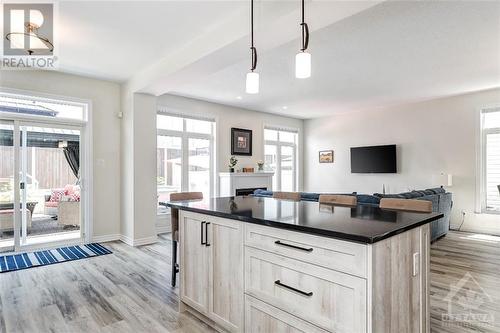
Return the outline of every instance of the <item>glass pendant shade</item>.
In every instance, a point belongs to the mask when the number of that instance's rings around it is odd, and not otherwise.
[[[246,78],[246,93],[251,94],[257,94],[259,91],[259,74],[255,72],[248,72]]]
[[[296,78],[309,78],[311,75],[311,54],[307,52],[301,52],[296,55]]]

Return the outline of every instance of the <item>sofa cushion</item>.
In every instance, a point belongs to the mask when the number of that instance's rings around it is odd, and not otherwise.
[[[321,194],[317,193],[305,192],[300,192],[301,200],[308,201],[319,201],[319,195]]]
[[[373,195],[379,198],[397,198],[404,199],[406,198],[402,195],[398,194],[384,194],[376,193]]]
[[[56,207],[57,209],[59,202],[53,201],[52,201],[47,201],[49,202],[45,202],[45,207]]]
[[[425,196],[425,193],[422,191],[417,190],[413,190],[412,192],[411,190],[412,198],[417,198]]]
[[[446,190],[444,188],[440,187],[436,188],[431,188],[426,190],[431,191],[432,191],[433,194],[439,194],[446,193]]]
[[[359,203],[366,204],[373,204],[378,205],[380,202],[380,198],[373,195],[361,194],[357,194],[359,195],[356,195],[358,204]]]
[[[264,190],[260,189],[256,189],[253,194],[254,196],[265,197],[272,197],[273,193],[272,191]]]

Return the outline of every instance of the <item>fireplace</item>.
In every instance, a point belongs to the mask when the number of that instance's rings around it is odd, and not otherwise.
[[[229,173],[227,172],[219,174],[219,191],[218,196],[223,197],[231,197],[239,195],[242,196],[252,194],[255,189],[266,189],[270,191],[273,189],[272,185],[273,172],[268,172],[264,171],[262,172],[237,172]]]
[[[258,187],[256,188],[246,188],[236,189],[235,191],[235,195],[238,196],[246,196],[252,194],[253,194],[254,191],[258,189],[264,190],[268,190],[267,189],[266,187]]]

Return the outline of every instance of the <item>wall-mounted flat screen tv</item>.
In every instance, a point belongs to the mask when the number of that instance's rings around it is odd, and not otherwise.
[[[381,145],[383,146],[351,147],[351,173],[397,173],[396,145]]]

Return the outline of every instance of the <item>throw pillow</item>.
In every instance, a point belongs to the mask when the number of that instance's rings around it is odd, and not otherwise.
[[[57,202],[61,201],[61,199],[65,194],[65,189],[52,189],[51,191],[50,202]]]

